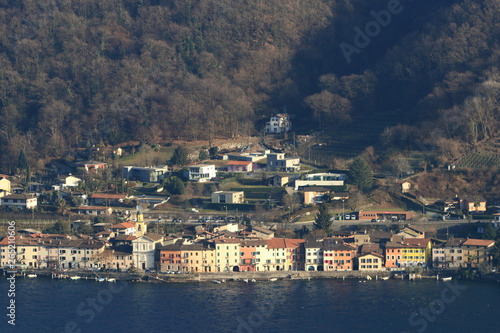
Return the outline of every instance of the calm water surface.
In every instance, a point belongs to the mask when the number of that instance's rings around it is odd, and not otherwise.
[[[7,279],[0,277],[0,296],[1,315],[0,332],[51,332],[149,332],[330,332],[431,332],[448,333],[467,332],[500,333],[498,316],[500,305],[500,284],[461,282],[451,287],[440,281],[404,281],[396,280],[360,282],[356,280],[299,280],[255,283],[229,282],[224,284],[202,283],[176,284],[130,283],[120,282],[113,284],[90,281],[63,281],[40,278],[34,279],[17,278],[16,283],[16,327],[7,324]]]

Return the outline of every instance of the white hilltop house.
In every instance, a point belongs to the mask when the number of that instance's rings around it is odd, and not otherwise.
[[[275,114],[270,117],[270,121],[266,123],[265,130],[266,134],[280,134],[288,132],[291,128],[291,122],[288,114],[286,113],[282,113],[284,114]]]

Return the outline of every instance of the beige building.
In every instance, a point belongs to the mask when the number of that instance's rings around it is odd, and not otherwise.
[[[244,192],[242,191],[218,191],[212,193],[212,203],[224,203],[233,204],[244,203]]]
[[[315,204],[322,203],[324,198],[324,195],[330,192],[328,188],[316,186],[308,186],[303,188],[304,198],[304,204]]]
[[[491,260],[491,251],[494,249],[495,241],[491,240],[477,239],[468,239],[462,243],[462,248],[464,257],[468,265],[475,267],[482,263],[489,263]]]
[[[383,255],[376,253],[366,253],[368,254],[363,254],[358,257],[358,270],[363,271],[375,271],[382,270],[384,269],[383,256]]]
[[[5,196],[10,194],[11,190],[11,183],[9,179],[3,175],[0,175],[0,197]]]

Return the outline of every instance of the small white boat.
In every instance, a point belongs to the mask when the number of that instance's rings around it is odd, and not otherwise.
[[[212,282],[216,284],[220,284],[222,282],[218,280],[212,280]]]
[[[221,282],[224,283],[227,281],[224,279],[222,279]]]
[[[388,275],[387,277],[381,277],[382,280],[388,280],[389,279]]]
[[[248,283],[250,281],[247,279],[243,279],[243,282]]]
[[[107,280],[104,278],[96,278],[97,283],[98,282],[103,282]]]
[[[116,278],[106,278],[106,281],[109,282],[116,282]]]
[[[252,279],[251,282],[255,283],[257,281],[254,279]]]
[[[372,277],[368,275],[366,278],[368,280],[372,280]]]
[[[70,276],[70,279],[73,280],[77,280],[81,279],[81,277],[77,275],[75,276]]]
[[[442,280],[443,281],[447,282],[445,281],[451,281],[452,279],[452,277],[443,277]]]
[[[36,278],[37,276],[37,274],[28,274],[27,277],[30,278]]]
[[[270,278],[269,280],[270,282],[274,282],[278,280],[277,278]]]

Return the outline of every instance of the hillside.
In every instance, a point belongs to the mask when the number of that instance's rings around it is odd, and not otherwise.
[[[37,167],[44,158],[65,157],[73,148],[135,140],[152,144],[180,140],[214,140],[259,134],[265,117],[279,109],[294,114],[295,131],[306,133],[321,131],[331,136],[334,156],[352,157],[372,145],[386,159],[402,150],[425,150],[441,156],[440,164],[456,159],[464,150],[457,151],[457,146],[464,145],[469,148],[498,134],[498,108],[500,104],[500,75],[498,71],[500,25],[498,1],[492,0],[402,1],[398,7],[388,8],[388,1],[369,1],[312,0],[306,1],[274,0],[255,2],[239,0],[135,0],[11,1],[2,0],[0,6],[0,145],[7,148],[0,151],[0,172],[15,165],[20,151],[24,151],[31,165]]]

